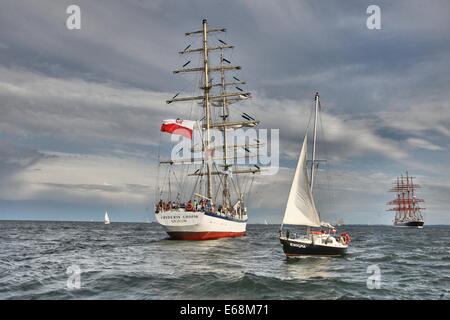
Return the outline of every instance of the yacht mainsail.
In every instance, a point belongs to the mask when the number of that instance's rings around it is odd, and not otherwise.
[[[320,218],[315,205],[311,189],[307,171],[307,133],[305,135],[293,181],[291,187],[284,216],[283,223],[284,224],[300,225],[314,227],[320,227],[321,225]]]

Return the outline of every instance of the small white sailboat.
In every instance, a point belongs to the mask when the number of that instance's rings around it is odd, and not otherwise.
[[[319,99],[319,94],[316,92],[315,101],[315,115],[313,137],[313,148],[311,166],[311,173],[310,177],[308,176],[307,163],[307,141],[308,135],[306,131],[297,166],[291,187],[280,231],[280,240],[284,252],[287,257],[309,256],[339,256],[345,254],[351,237],[346,233],[342,233],[339,237],[335,237],[336,229],[328,223],[321,221],[315,202],[313,194],[314,181],[314,177],[318,162],[315,158],[317,128],[316,123],[320,104]],[[283,225],[294,225],[307,227],[306,234],[298,236],[292,233],[288,229],[283,235]],[[313,230],[310,228],[321,228]]]
[[[106,225],[110,224],[110,220],[107,210],[105,213],[104,220],[104,224]]]

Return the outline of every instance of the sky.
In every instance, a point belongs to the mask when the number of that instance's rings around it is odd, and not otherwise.
[[[395,177],[408,170],[422,187],[417,194],[425,200],[426,224],[450,224],[448,205],[450,193],[450,27],[448,20],[450,2],[446,0],[346,1],[305,0],[151,1],[127,0],[53,1],[1,0],[0,16],[0,219],[102,221],[104,211],[109,210],[112,221],[154,221],[153,208],[161,136],[159,129],[162,120],[187,114],[189,108],[181,104],[167,105],[164,101],[178,92],[191,92],[195,85],[195,78],[175,76],[172,71],[179,68],[189,59],[176,54],[188,45],[198,45],[198,41],[183,33],[200,29],[202,19],[207,18],[210,27],[227,27],[223,40],[236,46],[226,57],[243,68],[238,75],[247,82],[245,89],[251,91],[253,98],[240,108],[259,118],[262,127],[280,129],[280,169],[276,175],[257,177],[248,210],[250,223],[281,222],[301,143],[316,91],[321,95],[323,133],[322,140],[328,156],[327,169],[319,172],[318,205],[323,219],[334,222],[341,217],[346,223],[365,224],[391,224],[393,216],[385,206],[392,196],[387,192]],[[81,30],[70,30],[66,28],[67,8],[71,3],[81,7]],[[367,6],[377,4],[381,10],[381,30],[367,29]]]

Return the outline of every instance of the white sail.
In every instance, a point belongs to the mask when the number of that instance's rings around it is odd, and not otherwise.
[[[104,222],[105,224],[109,224],[110,222],[110,220],[107,212],[106,210],[104,218]]]
[[[317,227],[321,226],[320,218],[316,209],[310,186],[307,170],[307,134],[305,136],[295,174],[290,191],[283,220],[283,224],[301,225],[306,226]]]

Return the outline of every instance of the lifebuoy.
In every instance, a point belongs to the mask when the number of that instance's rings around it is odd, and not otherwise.
[[[349,235],[347,234],[349,233],[343,232],[340,236],[343,241],[344,244],[348,245],[350,243],[351,239]]]
[[[188,202],[186,205],[186,210],[189,211],[193,211],[194,207],[193,209],[193,206],[191,202]]]

